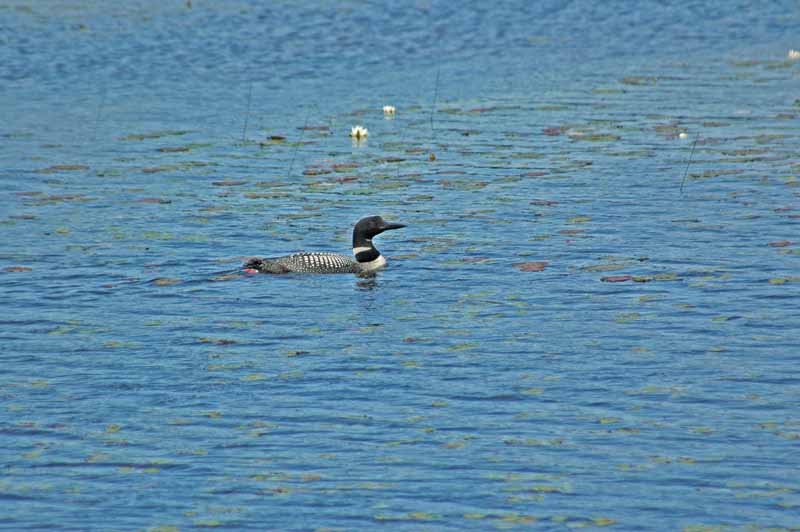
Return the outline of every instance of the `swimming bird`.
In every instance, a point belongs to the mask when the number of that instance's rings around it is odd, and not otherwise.
[[[358,221],[353,230],[353,251],[354,259],[344,255],[324,252],[301,252],[286,256],[270,258],[253,258],[244,265],[244,270],[254,272],[278,274],[297,272],[320,273],[361,273],[370,272],[382,268],[386,263],[386,259],[373,245],[372,238],[386,231],[406,227],[405,224],[385,222],[381,216],[369,216]]]

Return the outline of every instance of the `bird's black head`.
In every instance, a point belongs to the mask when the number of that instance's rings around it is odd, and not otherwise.
[[[353,236],[353,243],[354,247],[364,244],[367,241],[387,230],[397,229],[405,227],[405,224],[387,222],[379,216],[370,216],[361,219],[354,227]]]

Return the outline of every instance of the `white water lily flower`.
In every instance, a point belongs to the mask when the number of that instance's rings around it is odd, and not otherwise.
[[[792,49],[787,54],[789,59],[792,60],[800,60],[800,51]]]
[[[389,115],[394,115],[396,111],[396,107],[389,105],[385,105],[384,107],[383,105],[383,110],[384,114]]]
[[[688,134],[685,132],[680,132],[678,136],[679,138],[684,139],[688,137]]]
[[[368,135],[368,131],[366,127],[360,126],[353,126],[351,130],[350,136],[357,141],[364,140]]]

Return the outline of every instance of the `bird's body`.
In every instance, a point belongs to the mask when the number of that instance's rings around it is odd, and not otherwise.
[[[245,270],[263,273],[279,274],[292,273],[368,273],[381,268],[386,265],[386,260],[372,244],[372,238],[386,230],[402,228],[403,224],[386,223],[379,215],[361,219],[355,226],[353,232],[353,252],[354,258],[339,254],[323,252],[301,252],[286,256],[270,258],[253,258],[244,265]]]
[[[360,270],[357,262],[351,258],[340,254],[317,252],[302,252],[282,257],[262,259],[253,259],[246,264],[244,268],[253,269],[263,273],[275,273],[275,274],[296,272],[315,273],[356,273]]]

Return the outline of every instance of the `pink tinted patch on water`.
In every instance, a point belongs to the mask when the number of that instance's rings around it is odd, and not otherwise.
[[[251,274],[255,274],[259,273],[258,270],[250,268],[245,268],[242,270],[246,273]]]

